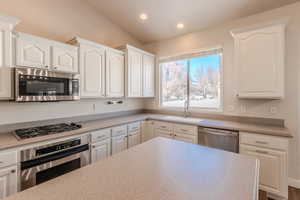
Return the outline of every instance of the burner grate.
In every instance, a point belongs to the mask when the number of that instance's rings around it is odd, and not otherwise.
[[[14,133],[17,138],[21,140],[22,139],[26,139],[41,136],[50,135],[78,129],[82,127],[81,125],[73,123],[68,124],[66,123],[62,123],[58,124],[43,126],[28,128],[15,130]]]

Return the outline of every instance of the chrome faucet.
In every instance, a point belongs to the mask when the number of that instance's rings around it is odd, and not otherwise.
[[[185,100],[184,105],[184,116],[185,118],[189,116],[190,112],[189,114],[189,105],[188,100]]]

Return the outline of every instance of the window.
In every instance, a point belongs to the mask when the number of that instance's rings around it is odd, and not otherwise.
[[[217,110],[221,109],[221,96],[222,86],[221,82],[222,60],[222,54],[221,49],[220,49],[202,53],[204,52],[188,56],[180,56],[181,59],[169,58],[160,62],[161,74],[161,91],[160,100],[161,106],[166,107],[183,108],[186,102],[190,109],[210,109]]]

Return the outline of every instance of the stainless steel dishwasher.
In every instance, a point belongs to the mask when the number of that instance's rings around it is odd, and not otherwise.
[[[228,130],[219,129],[207,128],[199,127],[198,132],[198,144],[201,145],[210,147],[220,149],[227,151],[238,153],[239,151],[239,133],[238,131]]]

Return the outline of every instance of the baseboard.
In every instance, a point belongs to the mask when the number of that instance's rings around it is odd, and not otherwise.
[[[300,180],[299,179],[289,178],[288,177],[288,182],[289,186],[299,189],[300,189]]]

